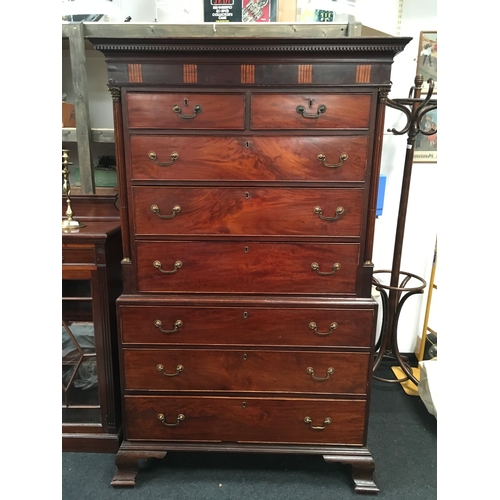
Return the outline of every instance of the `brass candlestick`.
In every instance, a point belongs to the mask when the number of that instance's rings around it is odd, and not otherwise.
[[[63,185],[63,190],[66,196],[67,206],[66,214],[67,218],[62,220],[62,230],[65,231],[72,231],[70,230],[86,227],[86,225],[81,223],[77,220],[73,218],[73,211],[71,207],[71,189],[69,179],[69,174],[68,165],[70,165],[68,152],[70,150],[62,150],[62,163]]]

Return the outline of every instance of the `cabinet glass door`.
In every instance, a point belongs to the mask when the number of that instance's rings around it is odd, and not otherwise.
[[[63,297],[62,302],[62,424],[84,424],[101,423],[100,405],[99,398],[97,361],[95,339],[94,319],[92,301],[92,284],[91,279],[62,279],[62,286]]]

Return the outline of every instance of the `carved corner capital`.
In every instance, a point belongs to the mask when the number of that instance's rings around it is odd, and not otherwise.
[[[120,102],[121,100],[121,88],[119,87],[117,87],[110,83],[109,85],[108,83],[108,90],[110,91],[112,98],[114,102]]]
[[[378,89],[378,99],[380,103],[384,103],[387,101],[388,95],[391,89],[390,87],[383,87]]]

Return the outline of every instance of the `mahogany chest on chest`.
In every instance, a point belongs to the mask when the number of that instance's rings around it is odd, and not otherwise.
[[[105,54],[113,103],[124,256],[124,292],[117,304],[121,342],[120,364],[123,393],[124,441],[117,455],[113,486],[133,486],[139,458],[162,457],[170,450],[322,454],[327,462],[350,463],[357,491],[379,491],[373,479],[374,462],[366,446],[377,303],[371,298],[372,252],[385,103],[390,86],[390,70],[394,56],[404,48],[409,38],[328,36],[328,29],[297,27],[204,26],[166,27],[164,36],[92,39],[92,43]]]

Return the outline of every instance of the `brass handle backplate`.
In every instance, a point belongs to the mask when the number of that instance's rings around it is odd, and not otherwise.
[[[186,115],[182,114],[182,110],[180,106],[178,105],[174,105],[172,109],[174,113],[176,113],[181,117],[179,118],[188,119],[192,119],[196,117],[198,113],[199,113],[203,110],[202,109],[201,105],[198,104],[194,106],[193,110],[194,114],[192,115]]]
[[[155,320],[154,322],[154,326],[159,329],[162,333],[173,333],[183,326],[183,324],[182,320],[176,320],[174,324],[174,329],[172,330],[164,330],[162,327],[162,321],[160,320]]]
[[[170,215],[163,215],[159,213],[161,211],[160,210],[158,206],[159,205],[153,204],[150,208],[152,212],[156,214],[159,218],[164,219],[171,219],[175,217],[181,210],[181,208],[179,205],[175,205],[172,209],[172,214]]]
[[[325,167],[332,168],[339,168],[348,158],[348,157],[347,153],[342,153],[339,158],[339,163],[335,164],[328,164],[326,161],[326,155],[321,153],[317,155],[317,159],[322,162],[322,163]]]
[[[153,264],[154,267],[164,274],[175,274],[183,265],[182,261],[176,261],[174,265],[174,269],[171,271],[166,271],[162,269],[162,265],[160,261],[156,260]]]
[[[176,372],[174,373],[167,373],[164,371],[164,367],[162,364],[158,364],[156,367],[157,371],[161,373],[165,376],[169,377],[173,377],[179,375],[184,369],[183,365],[179,364],[176,368]]]
[[[323,216],[323,214],[322,210],[320,206],[316,206],[313,210],[319,217],[321,219],[325,221],[334,221],[338,220],[339,216],[343,214],[345,210],[342,206],[337,207],[336,211],[336,215],[333,217],[327,217]]]
[[[338,326],[339,325],[335,322],[332,322],[330,325],[329,331],[324,333],[322,333],[318,332],[316,323],[314,322],[310,322],[309,324],[309,328],[314,331],[315,334],[322,336],[326,336],[331,334]]]
[[[322,104],[323,105],[318,106],[317,113],[314,114],[310,113],[306,113],[306,109],[304,105],[300,105],[296,107],[296,112],[302,115],[303,117],[308,118],[318,118],[321,114],[325,113],[327,109],[326,105]]]
[[[176,423],[168,423],[165,421],[165,417],[164,414],[158,414],[157,418],[161,421],[164,425],[172,427],[177,426],[183,421],[185,420],[185,416],[184,414],[180,414],[177,416]]]
[[[326,426],[332,423],[332,419],[329,417],[327,417],[324,419],[323,426],[313,426],[312,423],[312,419],[308,416],[307,415],[304,419],[304,422],[308,424],[309,424],[310,427],[315,430],[323,430],[327,427]]]
[[[314,261],[311,265],[311,269],[317,272],[317,274],[324,276],[331,275],[335,274],[341,267],[340,263],[336,263],[334,264],[331,272],[323,272],[319,270],[319,264],[315,262]]]
[[[175,152],[170,153],[170,162],[160,162],[157,160],[157,156],[155,152],[154,151],[150,151],[147,156],[159,166],[169,166],[173,164],[179,157],[179,153]]]
[[[313,368],[311,367],[307,367],[306,372],[315,380],[320,381],[324,381],[330,378],[330,376],[336,371],[332,368],[334,367],[329,367],[326,372],[326,376],[324,377],[319,377],[315,376],[315,372]]]

